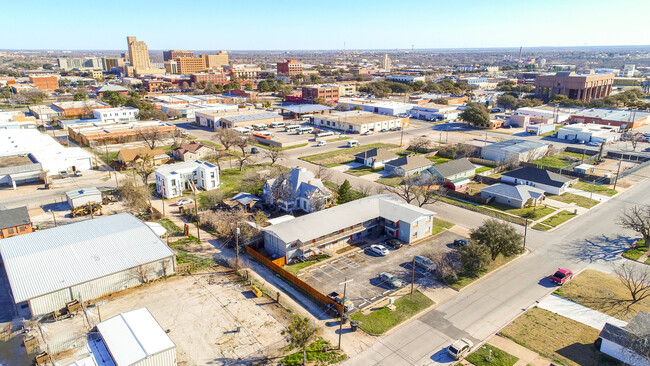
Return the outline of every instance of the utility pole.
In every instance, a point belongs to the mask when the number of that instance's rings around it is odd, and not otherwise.
[[[619,160],[618,167],[614,184],[613,189],[616,190],[616,187],[619,176],[620,171],[622,163],[622,154],[621,152],[621,156]]]
[[[56,218],[54,212],[55,211],[49,210],[52,214],[53,220],[56,228],[58,226],[57,223]]]
[[[107,169],[109,177],[110,180],[111,175],[110,171],[110,167],[109,156],[107,146],[105,142],[105,147],[106,159]]]
[[[415,257],[413,257],[412,264],[412,277],[411,288],[411,292],[409,293],[413,294],[414,290],[415,271]]]
[[[162,208],[162,212],[164,218],[165,216],[165,203],[164,198],[165,200],[164,180],[162,180],[161,183],[161,190]]]
[[[237,272],[239,268],[239,246],[238,239],[240,232],[240,228],[238,227],[236,227],[236,259],[235,268]]]
[[[197,230],[197,238],[200,242],[200,226],[198,208],[196,194],[194,195],[195,211],[196,220]]]
[[[523,245],[524,249],[526,249],[526,245],[527,233],[528,223],[529,219],[527,218],[526,217],[525,226],[525,231]]]
[[[404,126],[402,122],[401,127],[401,128],[400,132],[401,130],[400,141],[400,148],[402,147],[403,139],[404,130]]]
[[[339,335],[338,346],[338,350],[341,350],[342,330],[343,321],[346,311],[345,306],[347,283],[353,281],[353,279],[347,280],[347,276],[344,282],[343,282],[338,285],[344,285],[343,297],[341,303],[342,301],[342,306],[343,310],[340,316],[340,324]]]

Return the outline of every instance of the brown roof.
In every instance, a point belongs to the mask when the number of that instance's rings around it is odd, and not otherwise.
[[[148,147],[139,147],[141,148],[123,149],[119,151],[120,156],[121,155],[124,162],[132,162],[136,157],[148,155],[152,157],[152,158],[159,155],[164,155],[165,151],[162,149],[155,149],[153,150]]]
[[[184,154],[187,152],[195,152],[199,150],[201,148],[207,146],[199,143],[189,143],[191,144],[183,145],[181,146],[176,149],[174,149],[180,153],[180,154]]]

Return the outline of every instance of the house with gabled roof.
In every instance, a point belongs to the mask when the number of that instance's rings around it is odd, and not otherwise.
[[[481,190],[481,197],[488,199],[492,198],[495,202],[512,207],[521,208],[529,206],[536,206],[542,203],[545,197],[545,192],[541,189],[523,185],[511,185],[503,183],[496,183]]]
[[[205,157],[210,155],[215,154],[215,147],[205,145],[201,143],[194,142],[189,144],[183,145],[173,150],[173,156],[175,160],[180,161],[198,160],[205,159]]]
[[[466,158],[462,158],[446,162],[429,168],[422,173],[423,178],[427,178],[428,175],[432,176],[439,182],[443,184],[448,188],[457,191],[464,191],[470,182],[470,178],[475,176],[476,166]]]
[[[502,173],[500,181],[530,186],[539,188],[550,194],[559,195],[565,193],[566,189],[578,181],[578,178],[572,178],[568,177],[542,169],[531,167],[522,167],[509,172]]]
[[[267,180],[263,187],[263,192],[262,197],[265,203],[276,207],[284,211],[302,210],[309,213],[321,210],[330,203],[332,196],[331,191],[323,185],[322,181],[315,177],[314,173],[304,168],[293,168],[293,169],[277,178]]]
[[[599,347],[599,351],[626,364],[638,366],[650,366],[650,313],[639,311],[637,314],[626,326],[622,327],[608,323],[606,323],[602,330],[596,343]]]
[[[429,168],[435,164],[430,160],[420,155],[407,155],[385,163],[385,167],[384,170],[394,175],[403,177],[406,176],[416,175]]]
[[[396,154],[386,149],[374,148],[373,149],[359,153],[355,155],[355,162],[361,163],[365,166],[375,169],[379,168],[384,166],[386,162],[392,161],[397,159],[400,157]]]

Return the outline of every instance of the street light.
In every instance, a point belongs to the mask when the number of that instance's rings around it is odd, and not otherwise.
[[[56,227],[58,226],[54,212],[50,209],[49,211],[52,215],[55,226]]]

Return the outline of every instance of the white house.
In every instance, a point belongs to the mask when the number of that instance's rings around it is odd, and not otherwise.
[[[648,352],[648,347],[647,340],[650,335],[650,313],[639,311],[635,317],[624,327],[608,323],[603,327],[596,344],[600,344],[599,351],[628,365],[643,366],[650,366],[650,356]]]
[[[219,170],[218,166],[202,161],[195,160],[159,166],[155,168],[155,175],[157,192],[167,198],[172,198],[181,196],[184,190],[192,190],[191,183],[192,181],[197,189],[210,190],[218,188],[220,184],[219,177]]]
[[[522,167],[509,172],[503,173],[501,176],[501,181],[524,185],[535,187],[543,190],[548,193],[556,195],[560,195],[566,191],[566,189],[579,180],[576,178],[571,178],[542,169],[530,167]]]
[[[116,108],[94,109],[93,112],[94,118],[102,121],[103,122],[121,122],[136,121],[139,111],[139,109],[131,107],[118,107]]]
[[[328,204],[331,198],[331,191],[325,187],[320,179],[316,178],[312,172],[304,168],[294,168],[289,172],[277,178],[267,180],[263,187],[263,192],[262,197],[265,203],[271,205],[276,205],[281,209],[285,211],[302,210],[306,212],[312,212],[321,210]]]

